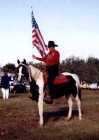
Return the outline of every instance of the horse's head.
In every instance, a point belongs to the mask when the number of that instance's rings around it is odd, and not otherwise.
[[[30,86],[30,91],[32,95],[32,99],[38,101],[39,94],[38,91],[38,85],[36,84],[35,77],[36,76],[38,75],[38,71],[35,71],[35,68],[33,66],[26,63],[26,60],[22,62],[17,61],[19,62],[18,67],[18,80],[19,82],[23,82],[25,80],[29,82]],[[32,67],[32,71],[31,73],[31,69]]]
[[[18,61],[18,81],[21,82],[25,80],[29,81],[27,80],[29,80],[29,76],[28,65],[26,62],[25,58],[21,63],[18,59],[17,63]]]

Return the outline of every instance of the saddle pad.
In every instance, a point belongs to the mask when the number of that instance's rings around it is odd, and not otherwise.
[[[61,83],[69,82],[70,79],[69,76],[63,75],[64,74],[60,74],[57,76],[56,77],[53,82],[54,85],[63,84]]]

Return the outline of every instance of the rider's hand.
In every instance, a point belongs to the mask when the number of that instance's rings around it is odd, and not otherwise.
[[[31,58],[36,59],[36,56],[34,55],[31,56],[33,57]]]

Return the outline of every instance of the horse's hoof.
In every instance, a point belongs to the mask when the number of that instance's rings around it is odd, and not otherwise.
[[[40,127],[43,127],[44,123],[43,125],[43,122],[41,122],[39,123]]]
[[[39,124],[41,125],[38,127],[42,128],[43,126],[43,124]]]
[[[40,126],[43,126],[44,123],[43,118],[40,118],[39,122]]]
[[[66,120],[69,121],[71,120],[71,117],[67,117]]]
[[[79,117],[79,120],[82,120],[82,117]]]

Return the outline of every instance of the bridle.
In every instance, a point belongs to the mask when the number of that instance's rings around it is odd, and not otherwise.
[[[28,66],[22,63],[20,63],[18,67],[19,71],[18,72],[18,81],[22,82],[22,80],[23,78],[27,80],[28,80],[29,76]],[[24,69],[25,73],[21,71],[23,71]],[[27,75],[26,76],[26,74],[27,74]]]

